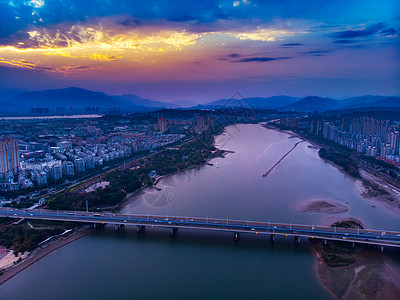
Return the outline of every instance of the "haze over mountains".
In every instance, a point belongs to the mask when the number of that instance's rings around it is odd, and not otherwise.
[[[282,95],[280,96],[276,96],[264,98],[260,97],[240,99],[224,99],[215,101],[205,104],[196,106],[195,108],[206,109],[215,109],[223,107],[241,107],[263,109],[276,109],[282,111],[300,111],[302,112],[317,111],[323,112],[324,111],[340,109],[350,109],[372,107],[400,107],[400,97],[376,96],[369,95],[358,97],[354,97],[341,100],[337,100],[315,96],[309,96],[302,98],[291,97]]]
[[[59,107],[70,108],[98,107],[103,109],[118,108],[129,111],[145,111],[150,109],[148,108],[169,108],[176,107],[176,105],[169,103],[140,98],[139,96],[131,94],[127,94],[116,96],[111,96],[101,92],[94,91],[73,87],[62,89],[53,89],[40,91],[26,92],[17,95],[10,98],[1,100],[1,104],[2,108],[6,108],[12,111],[14,110],[29,109],[33,107],[46,107],[51,109]]]
[[[167,102],[145,99],[133,94],[113,95],[108,95],[102,92],[94,91],[73,87],[68,88],[46,90],[40,91],[26,92],[11,96],[5,93],[0,94],[0,107],[4,110],[19,112],[28,111],[34,107],[45,107],[51,110],[62,107],[68,109],[83,109],[87,107],[98,107],[100,111],[105,111],[116,108],[126,112],[142,112],[166,108],[172,108],[213,109],[219,109],[223,107],[241,107],[259,109],[276,109],[280,111],[300,111],[304,112],[315,111],[323,112],[341,109],[355,109],[400,107],[400,98],[388,96],[375,96],[369,95],[339,100],[314,96],[308,96],[303,98],[299,98],[282,95],[269,97],[257,97],[237,99],[222,99],[203,104],[194,105],[190,106],[191,101],[182,101],[178,104],[169,103]]]

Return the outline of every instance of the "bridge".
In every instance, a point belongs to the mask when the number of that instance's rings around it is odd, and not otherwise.
[[[159,228],[168,228],[170,231],[170,236],[174,236],[178,229],[197,229],[219,231],[234,232],[234,240],[239,240],[239,233],[246,233],[266,235],[270,235],[271,241],[274,241],[275,236],[281,236],[294,237],[296,243],[300,243],[300,237],[320,239],[326,242],[330,240],[353,243],[367,244],[379,246],[382,252],[384,246],[396,247],[400,248],[400,231],[392,231],[368,229],[361,229],[308,225],[265,222],[240,220],[194,217],[164,216],[133,214],[105,213],[74,211],[61,211],[37,209],[24,209],[0,208],[0,217],[18,218],[86,223],[92,223],[95,227],[105,224],[114,224],[117,229],[123,228],[125,226],[137,226],[138,233],[142,231],[148,226]]]

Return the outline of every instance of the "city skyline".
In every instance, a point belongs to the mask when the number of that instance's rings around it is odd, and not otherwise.
[[[176,1],[166,3],[151,1],[144,3],[123,1],[116,5],[105,2],[95,4],[91,2],[34,0],[25,2],[13,1],[0,3],[3,14],[0,29],[0,90],[36,90],[74,86],[115,94],[130,93],[163,101],[190,100],[202,103],[230,96],[238,90],[246,97],[279,95],[283,94],[300,97],[314,95],[342,98],[367,94],[400,95],[399,52],[399,6],[397,1],[355,1],[350,4],[344,1],[327,2],[309,1],[300,4],[293,1],[265,3],[251,0],[192,3]]]

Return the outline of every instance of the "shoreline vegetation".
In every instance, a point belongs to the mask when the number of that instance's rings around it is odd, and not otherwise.
[[[48,255],[54,251],[79,239],[93,232],[94,230],[93,228],[86,226],[82,227],[66,236],[62,236],[54,241],[50,242],[43,246],[39,246],[29,253],[25,254],[25,258],[19,261],[15,264],[5,269],[1,270],[0,277],[0,285],[2,284],[30,266]]]

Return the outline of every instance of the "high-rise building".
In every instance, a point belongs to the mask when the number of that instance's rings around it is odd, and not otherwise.
[[[384,158],[388,157],[387,156],[392,154],[392,150],[390,144],[388,144],[384,145],[381,149],[381,153],[380,155]]]
[[[6,178],[8,174],[17,174],[20,170],[20,160],[19,155],[18,140],[14,139],[4,139],[0,141],[0,178]]]
[[[287,118],[280,118],[280,120],[279,124],[285,126],[287,125]]]
[[[332,129],[333,125],[328,122],[324,122],[326,123],[323,123],[323,137],[329,139],[330,137],[330,133]]]
[[[395,131],[390,134],[390,140],[389,140],[391,148],[393,149],[393,153],[394,155],[398,155],[399,154],[400,146],[400,133],[399,131]]]
[[[208,130],[210,126],[210,120],[209,116],[197,116],[196,121],[195,132],[199,134]]]
[[[166,118],[162,117],[160,117],[159,119],[158,117],[158,122],[155,127],[156,127],[156,131],[158,131],[162,133],[166,132],[167,130],[167,123]]]
[[[298,127],[298,119],[296,118],[291,118],[290,121],[290,127],[294,127],[292,128]]]
[[[378,120],[371,118],[367,117],[363,117],[361,118],[353,118],[352,121],[352,125],[351,132],[357,133],[361,133],[365,135],[375,135],[381,137],[382,141],[385,142],[387,137],[388,120]],[[343,122],[343,128],[348,125]]]
[[[311,132],[316,135],[320,134],[319,133],[319,120],[315,120],[311,122]]]
[[[64,174],[67,176],[74,176],[74,165],[71,161],[67,161],[63,163]]]
[[[62,177],[62,169],[61,165],[54,165],[52,168],[52,178],[56,181],[61,179]]]
[[[346,132],[350,132],[350,128],[351,122],[350,118],[346,118],[348,117],[342,119],[342,130]]]
[[[85,172],[85,163],[84,159],[80,158],[78,158],[74,160],[74,162],[75,168],[78,173],[81,172]]]

